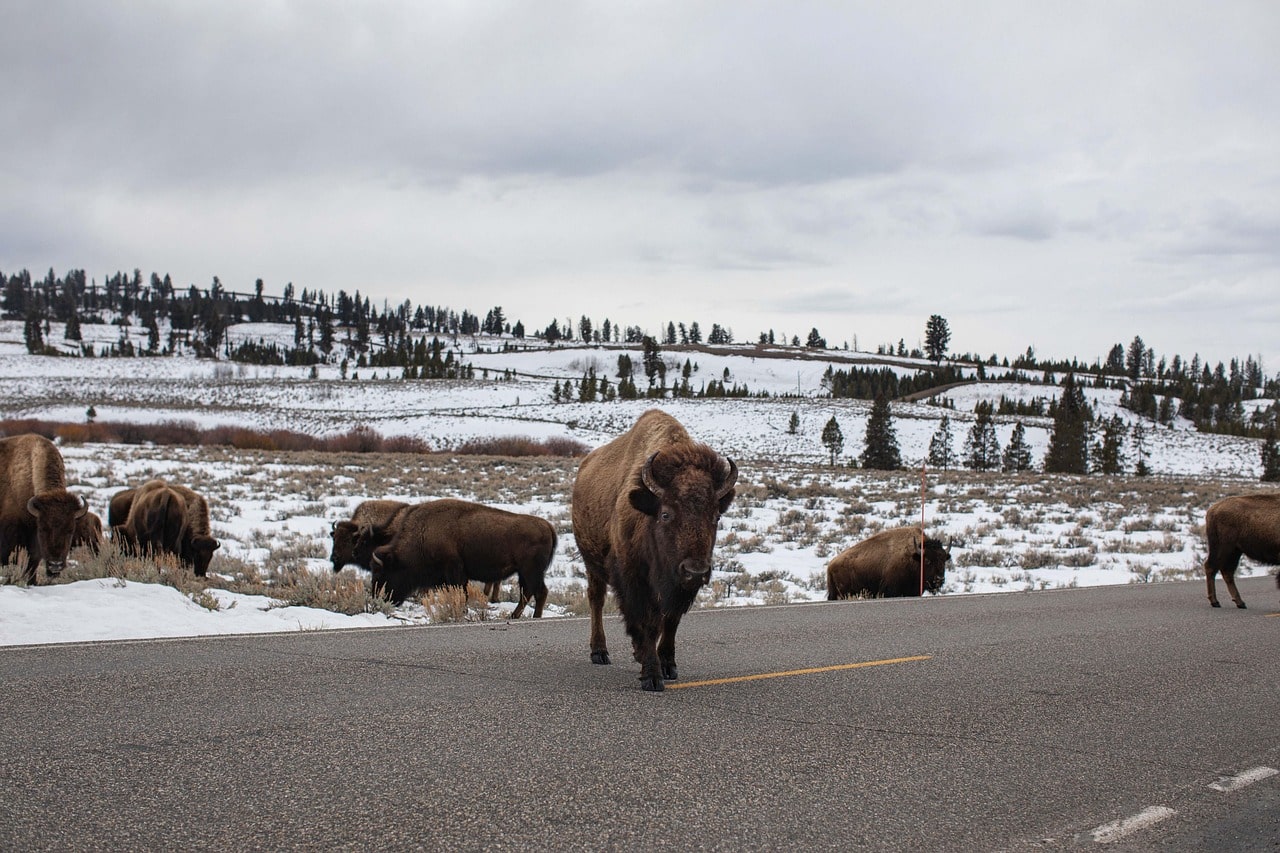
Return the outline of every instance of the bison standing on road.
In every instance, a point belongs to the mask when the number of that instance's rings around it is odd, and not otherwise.
[[[557,539],[553,525],[543,519],[460,500],[444,499],[415,504],[397,513],[387,526],[365,525],[356,534],[355,551],[372,546],[371,570],[374,587],[382,586],[391,600],[399,604],[416,591],[446,586],[465,586],[469,580],[494,585],[515,573],[520,586],[520,600],[510,618],[519,618],[530,598],[535,602],[534,618],[541,617],[548,592],[544,577],[554,555]]]
[[[590,653],[594,664],[611,664],[601,615],[608,588],[612,586],[632,642],[634,658],[641,664],[641,688],[650,691],[664,690],[664,680],[676,680],[675,635],[682,617],[710,577],[718,520],[733,501],[738,471],[734,462],[702,443],[694,442],[679,422],[659,409],[643,413],[629,431],[588,454],[580,465],[572,494],[572,522],[577,544],[586,565],[591,612]]]
[[[24,548],[29,556],[22,578],[28,583],[37,583],[38,564],[43,560],[47,577],[57,576],[64,568],[77,523],[89,510],[85,499],[66,490],[64,462],[56,446],[46,438],[32,433],[0,439],[0,564],[7,563],[15,549]]]
[[[1253,560],[1270,565],[1280,564],[1280,493],[1242,495],[1225,498],[1211,505],[1206,513],[1205,528],[1208,550],[1205,567],[1208,598],[1212,607],[1220,607],[1215,588],[1215,577],[1220,571],[1234,604],[1243,610],[1246,606],[1236,587],[1234,576],[1241,557],[1246,556]],[[1276,579],[1280,585],[1280,574]]]
[[[140,553],[171,553],[190,566],[196,576],[205,576],[214,551],[221,545],[210,533],[208,504],[203,497],[189,488],[157,479],[149,481],[136,489],[130,501],[127,518],[121,528],[123,542],[127,547]],[[119,492],[112,500],[112,511],[116,508]]]
[[[827,567],[828,600],[859,596],[882,597],[898,597],[917,596],[921,595],[921,529],[916,527],[900,527],[879,532],[846,550],[833,559]],[[950,560],[950,553],[939,539],[924,538],[924,589],[936,594],[944,584],[946,563]]]

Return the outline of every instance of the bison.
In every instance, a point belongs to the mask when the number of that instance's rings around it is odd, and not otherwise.
[[[23,578],[27,583],[37,583],[37,569],[43,559],[47,577],[54,577],[64,569],[78,521],[88,512],[87,501],[66,489],[64,462],[56,446],[46,438],[32,433],[0,439],[0,564],[7,563],[15,549],[22,548],[28,553]]]
[[[921,547],[922,531],[917,527],[900,527],[879,532],[842,552],[829,563],[827,569],[828,600],[859,596],[882,597],[921,596]],[[924,589],[936,594],[942,588],[945,578],[945,567],[951,555],[940,540],[924,537]]]
[[[220,547],[220,542],[210,534],[208,505],[203,497],[189,488],[157,479],[149,481],[136,489],[131,497],[127,518],[120,528],[125,547],[140,553],[171,553],[192,568],[196,576],[205,576],[214,551]],[[113,509],[120,493],[112,499]]]
[[[510,618],[519,618],[530,599],[535,600],[534,618],[541,617],[548,592],[544,575],[553,558],[558,540],[553,526],[543,519],[460,500],[442,499],[413,505],[396,514],[388,525],[363,525],[356,534],[355,551],[371,547],[371,570],[374,587],[382,586],[391,600],[399,604],[416,591],[446,586],[465,586],[469,580],[494,585],[515,573],[520,587],[520,599]]]
[[[613,589],[632,643],[634,659],[641,664],[641,689],[661,692],[665,681],[678,679],[674,641],[679,623],[710,576],[718,521],[734,499],[738,470],[735,462],[702,443],[694,441],[676,419],[657,409],[643,413],[629,431],[588,454],[580,464],[572,494],[572,527],[586,567],[591,614],[590,657],[593,664],[611,664],[601,616],[608,587]]]
[[[1280,565],[1280,493],[1239,495],[1225,498],[1210,506],[1206,513],[1205,528],[1208,550],[1205,566],[1208,599],[1212,607],[1221,607],[1216,595],[1215,576],[1221,573],[1233,602],[1243,610],[1246,606],[1237,589],[1234,578],[1241,556],[1269,565]],[[1280,586],[1280,574],[1276,580]]]
[[[360,528],[365,525],[388,527],[394,525],[394,517],[401,511],[409,507],[409,503],[393,500],[366,500],[357,505],[349,520],[334,522],[331,529],[333,543],[330,556],[334,573],[338,572],[348,564],[353,563],[366,570],[370,568],[370,553],[366,551],[358,556],[356,550],[356,537]]]
[[[104,541],[102,519],[96,514],[90,511],[77,519],[71,542],[71,547],[88,546],[95,554],[99,553],[101,546]]]

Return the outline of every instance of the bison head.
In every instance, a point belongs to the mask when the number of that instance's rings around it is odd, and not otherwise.
[[[205,576],[215,550],[220,549],[220,542],[212,536],[206,535],[193,535],[187,540],[182,558],[191,564],[195,575],[201,577]]]
[[[338,521],[333,523],[331,533],[333,542],[330,557],[334,573],[339,572],[349,563],[353,562],[358,525],[350,521]]]
[[[951,559],[949,551],[940,540],[926,537],[924,552],[924,587],[928,592],[936,594],[940,591],[945,581],[945,566]],[[914,559],[919,566],[920,550],[917,540],[917,546],[914,553]]]
[[[709,579],[712,567],[712,558],[719,518],[727,510],[735,495],[737,468],[734,461],[703,448],[697,455],[675,451],[662,451],[653,454],[645,461],[629,494],[630,505],[649,519],[650,546],[655,551],[653,565],[671,570],[677,583],[687,589],[696,589]]]
[[[78,521],[88,512],[88,504],[84,498],[65,491],[48,491],[36,495],[27,502],[27,511],[36,518],[37,541],[40,553],[45,562],[46,572],[49,576],[56,576],[64,569]]]

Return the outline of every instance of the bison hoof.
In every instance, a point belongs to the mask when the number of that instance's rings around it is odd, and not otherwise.
[[[662,675],[665,680],[678,680],[678,672],[676,664],[673,662],[662,664]]]
[[[650,676],[641,676],[641,688],[646,691],[655,692],[660,692],[664,690],[665,686],[661,678]]]
[[[1216,601],[1211,601],[1210,603],[1212,607],[1216,608],[1220,608],[1221,606],[1220,602]]]
[[[1245,603],[1241,602],[1240,602],[1238,603],[1237,604],[1237,608],[1240,609],[1247,609]]]
[[[591,660],[593,664],[609,665],[611,662],[609,654],[606,650],[592,651]]]

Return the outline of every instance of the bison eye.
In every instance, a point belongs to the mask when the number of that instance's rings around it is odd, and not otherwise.
[[[671,519],[671,512],[663,510],[660,515],[660,520],[663,522],[669,522]]]

